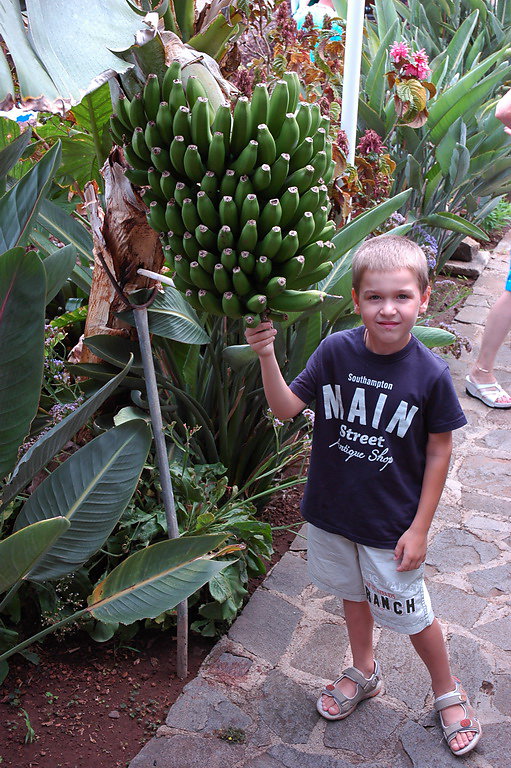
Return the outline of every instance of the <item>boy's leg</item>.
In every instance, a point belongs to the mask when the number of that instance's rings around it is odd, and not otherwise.
[[[436,698],[453,690],[455,686],[451,672],[446,648],[439,622],[435,618],[432,623],[419,633],[410,635],[410,639],[416,651],[428,669],[431,677],[433,691]],[[457,704],[442,710],[442,718],[445,725],[450,725],[459,721],[465,717],[463,708]],[[451,748],[456,751],[468,745],[474,736],[472,732],[457,734],[450,743]]]
[[[368,679],[374,671],[373,634],[373,627],[374,623],[370,608],[366,600],[359,602],[348,600],[343,600],[344,613],[353,659],[353,666],[357,669]],[[358,689],[356,683],[347,678],[343,678],[336,686],[345,696],[352,698]],[[339,707],[332,697],[324,695],[322,701],[324,710],[334,716],[339,713]]]

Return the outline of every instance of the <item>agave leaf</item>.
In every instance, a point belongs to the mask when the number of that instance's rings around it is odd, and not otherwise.
[[[226,538],[225,534],[186,537],[159,542],[131,555],[112,571],[95,589],[91,597],[88,612],[101,621],[128,624],[143,618],[154,618],[186,599],[215,575],[229,565],[233,561],[213,561],[203,555],[219,546]]]
[[[59,516],[32,524],[0,541],[0,593],[4,592],[26,575],[44,553],[51,547],[64,531],[68,530],[70,523],[66,518]]]
[[[15,527],[17,531],[39,520],[62,516],[70,520],[70,527],[39,561],[30,573],[29,579],[40,582],[60,577],[75,570],[85,562],[100,548],[115,526],[134,492],[150,446],[151,434],[147,423],[141,421],[131,421],[109,430],[85,445],[65,461],[41,483],[27,501],[17,519]]]
[[[4,506],[16,496],[30,481],[63,447],[72,437],[91,417],[100,406],[126,377],[132,365],[132,359],[130,359],[126,367],[80,406],[36,441],[24,455],[15,468],[10,483],[2,490],[2,502]]]
[[[0,251],[6,251],[16,246],[25,244],[29,236],[30,228],[40,206],[44,195],[60,163],[61,151],[60,143],[57,143],[0,199],[0,220],[2,224],[0,231]]]
[[[34,252],[25,252],[24,248],[17,247],[0,256],[0,478],[4,477],[14,466],[19,445],[27,434],[38,405],[43,368],[44,344],[44,316],[46,289],[46,279],[42,262]]]
[[[461,233],[467,236],[486,241],[490,239],[480,228],[457,215],[449,212],[446,211],[424,216],[417,220],[420,225],[427,225]]]

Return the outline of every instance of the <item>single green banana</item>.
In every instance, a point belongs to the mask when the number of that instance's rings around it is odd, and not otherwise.
[[[171,170],[171,161],[169,153],[167,149],[158,147],[152,147],[150,154],[150,159],[152,164],[156,169],[162,173],[166,170]]]
[[[323,180],[326,185],[330,184],[334,176],[336,168],[336,164],[334,160],[331,160],[324,174],[323,179]]]
[[[261,192],[266,190],[270,186],[271,182],[271,167],[267,164],[263,164],[255,170],[254,174],[252,177],[252,181],[255,192]]]
[[[240,266],[235,266],[232,271],[232,279],[235,291],[239,296],[244,296],[248,294],[252,291],[252,282],[242,270]]]
[[[253,273],[256,261],[255,256],[250,252],[245,250],[240,252],[239,259],[239,265],[245,274],[249,275]]]
[[[297,186],[289,186],[281,197],[281,205],[282,211],[281,224],[282,228],[285,228],[294,220],[296,211],[300,201],[300,195]]]
[[[309,211],[315,214],[319,207],[320,195],[319,189],[317,186],[313,186],[305,192],[300,198],[299,204],[293,218],[293,223],[299,221],[303,215],[305,211]]]
[[[313,271],[305,275],[300,275],[293,283],[293,287],[296,289],[301,289],[306,288],[319,282],[329,275],[333,267],[333,262],[328,261],[323,263]]]
[[[150,188],[146,187],[140,190],[139,194],[145,204],[149,207],[150,203],[153,202],[159,203],[161,206],[162,202],[161,199],[156,196]]]
[[[164,211],[161,203],[154,200],[149,205],[149,211],[147,218],[149,224],[156,232],[165,232],[167,229]]]
[[[225,248],[234,248],[234,237],[232,232],[229,226],[225,225],[221,227],[218,233],[217,240],[217,248],[221,253]]]
[[[312,242],[301,250],[301,255],[303,255],[305,259],[305,263],[303,271],[305,273],[314,269],[324,260],[325,250],[324,245],[324,241],[319,239]]]
[[[230,109],[228,105],[222,103],[218,108],[211,126],[212,133],[218,132],[222,133],[224,139],[225,157],[227,158],[230,152],[230,142],[232,126],[232,117]]]
[[[205,225],[201,224],[196,228],[195,232],[195,236],[201,247],[202,248],[208,250],[215,250],[217,247],[217,237],[216,233],[211,230]]]
[[[168,103],[166,101],[162,101],[159,105],[156,117],[156,125],[163,139],[163,143],[167,146],[169,146],[175,134],[173,127],[173,122],[172,117]]]
[[[186,145],[192,143],[191,120],[189,107],[185,106],[180,106],[174,114],[172,121],[171,136],[168,142],[169,146],[174,136],[182,136]]]
[[[185,297],[187,301],[194,309],[198,311],[202,311],[203,309],[198,297],[198,291],[190,288],[185,291]]]
[[[147,182],[157,199],[161,200],[165,205],[168,199],[163,195],[161,188],[161,173],[159,172],[151,166],[147,172]]]
[[[286,278],[288,287],[292,288],[296,279],[301,273],[305,263],[305,258],[301,255],[299,256],[295,256],[279,266],[279,273]]]
[[[199,301],[205,311],[211,314],[222,316],[224,313],[221,300],[213,291],[200,289],[198,292]]]
[[[164,170],[161,174],[160,184],[163,195],[166,200],[170,200],[174,195],[177,184],[175,177],[168,170]]]
[[[234,236],[236,236],[239,229],[239,214],[232,196],[225,196],[220,200],[219,207],[219,216],[221,225],[227,225],[231,230]]]
[[[323,184],[319,185],[320,197],[320,206],[329,206],[330,202],[328,194],[328,189],[327,185],[323,183]]]
[[[311,137],[307,136],[300,145],[296,148],[291,157],[289,169],[291,173],[300,168],[305,166],[310,163],[310,162],[313,157],[313,140]]]
[[[312,136],[310,129],[312,120],[310,106],[307,102],[300,102],[298,105],[295,115],[300,131],[300,143],[303,143],[304,139]]]
[[[164,264],[171,272],[175,271],[174,259],[174,255],[169,245],[164,245],[163,248],[164,260]]]
[[[218,293],[222,294],[227,291],[232,291],[233,287],[229,272],[221,263],[217,263],[214,267],[213,275],[213,279],[215,287]]]
[[[254,275],[257,283],[262,284],[266,283],[269,278],[271,274],[272,267],[272,263],[270,259],[263,255],[262,255],[255,261],[254,271]]]
[[[209,112],[209,99],[199,97],[196,101],[191,112],[191,130],[193,143],[197,146],[201,157],[206,161],[212,137],[211,134]]]
[[[174,194],[173,196],[178,205],[182,208],[185,200],[191,198],[192,194],[192,189],[183,182],[177,182],[175,186]],[[190,230],[190,227],[186,228]]]
[[[218,189],[218,179],[216,175],[213,171],[206,171],[200,183],[200,189],[205,192],[209,196],[211,200],[216,200]]]
[[[166,229],[171,231],[176,235],[182,237],[185,231],[186,231],[182,221],[181,210],[178,204],[173,199],[168,201],[165,211]]]
[[[238,176],[249,174],[251,173],[255,166],[257,161],[258,147],[258,143],[254,140],[250,140],[249,142],[241,152],[237,158],[231,165],[232,168]],[[233,137],[234,135],[234,128],[233,130]]]
[[[275,141],[266,124],[260,123],[258,127],[255,139],[258,143],[257,162],[258,165],[267,164],[272,165],[275,161],[277,154],[276,145]]]
[[[239,251],[248,251],[252,252],[255,248],[259,238],[257,224],[255,219],[250,219],[245,222],[239,236],[237,245]]]
[[[225,160],[226,162],[224,137],[221,132],[217,131],[212,136],[208,151],[206,164],[208,169],[212,171],[219,176],[222,176],[225,170]]]
[[[326,295],[324,292],[315,290],[305,291],[287,289],[280,294],[272,298],[270,304],[271,308],[279,311],[290,312],[300,312],[314,307],[323,302]]]
[[[186,255],[190,261],[198,260],[198,258],[200,251],[200,246],[198,242],[191,232],[185,231],[182,237],[182,243],[184,251]]]
[[[183,248],[182,241],[182,237],[170,230],[166,232],[167,241],[174,254],[182,253]]]
[[[154,147],[161,147],[165,143],[161,134],[155,122],[153,121],[148,121],[145,128],[144,134],[145,142],[148,148],[151,149]]]
[[[161,99],[161,94],[159,81],[157,75],[151,72],[148,76],[143,92],[144,109],[147,116],[150,121],[155,121]]]
[[[221,179],[219,191],[221,196],[229,195],[233,196],[237,187],[238,179],[235,171],[231,169],[227,169],[222,179]]]
[[[283,152],[277,159],[271,168],[271,181],[269,186],[265,190],[265,196],[274,197],[280,196],[282,189],[284,185],[289,186],[287,179],[289,171],[290,156],[287,152]]]
[[[248,220],[259,220],[260,211],[258,199],[255,194],[248,194],[242,204],[239,218],[242,229]],[[249,250],[251,248],[245,248]]]
[[[326,132],[324,128],[320,128],[314,133],[313,137],[313,154],[316,155],[319,151],[324,151],[327,137]]]
[[[163,78],[161,90],[162,90],[162,98],[168,102],[169,95],[173,87],[174,82],[177,78],[181,83],[181,63],[175,59],[169,66],[166,71]]]
[[[253,313],[260,313],[265,311],[267,304],[267,297],[263,294],[254,294],[247,299],[245,303],[248,310]]]
[[[299,248],[300,244],[297,232],[294,230],[289,230],[283,239],[279,250],[273,258],[274,263],[278,263],[285,262],[295,256]],[[278,273],[279,270],[276,268]]]
[[[216,262],[216,256],[212,252],[205,250],[200,250],[198,254],[198,261],[201,267],[210,274],[213,274]]]
[[[141,93],[136,93],[127,108],[130,121],[133,129],[145,126],[147,119],[144,108],[143,98]]]
[[[181,214],[184,225],[189,233],[194,232],[196,228],[202,223],[199,217],[195,203],[193,202],[191,198],[185,198],[182,205]]]
[[[282,79],[288,84],[289,99],[287,108],[288,112],[295,112],[299,104],[299,98],[301,87],[300,79],[298,75],[294,70],[283,74]]]
[[[324,230],[326,226],[328,221],[329,211],[329,207],[323,206],[314,214],[315,226],[314,234],[312,239],[316,240],[320,237]]]
[[[261,238],[265,236],[271,228],[280,224],[282,213],[281,205],[278,199],[272,197],[266,204],[261,212],[258,223],[258,231]]]
[[[134,169],[147,171],[148,167],[150,166],[150,162],[141,159],[135,152],[131,144],[126,144],[123,148],[124,155],[127,162]]]
[[[147,172],[143,170],[137,169],[125,168],[124,174],[131,184],[142,187],[147,185],[148,181]]]
[[[259,124],[267,124],[269,105],[269,95],[266,84],[262,83],[258,83],[254,87],[250,103],[250,138],[256,138]]]
[[[268,118],[267,122],[269,130],[273,136],[278,136],[288,110],[289,98],[289,92],[287,83],[283,80],[276,81],[276,83],[270,96],[268,112]]]
[[[204,87],[199,79],[194,76],[188,78],[186,86],[186,98],[188,102],[190,109],[192,109],[196,102],[198,98],[207,98],[207,94]]]
[[[240,319],[243,315],[243,306],[238,296],[231,291],[226,291],[222,297],[222,309],[226,316],[232,319]]]
[[[296,186],[301,196],[310,186],[312,186],[315,178],[315,170],[314,165],[310,164],[296,171],[288,177],[286,184],[289,186]]]
[[[130,103],[123,93],[121,93],[115,105],[116,113],[119,119],[123,126],[123,133],[126,133],[127,136],[131,134],[134,127],[131,122],[128,109]]]
[[[191,285],[191,283],[188,283],[184,280],[176,273],[171,277],[177,290],[184,294],[185,294],[187,290],[192,289],[190,290],[195,290]]]
[[[121,147],[127,140],[127,136],[130,135],[131,137],[131,131],[128,132],[115,113],[110,116],[109,121],[109,129],[113,139],[114,143]]]
[[[283,292],[286,288],[287,284],[286,278],[281,276],[274,276],[268,280],[265,289],[267,298],[271,299],[276,296]]]
[[[230,147],[230,151],[234,157],[238,157],[246,147],[250,139],[250,107],[248,97],[240,96],[236,103],[233,114],[233,120]],[[240,171],[242,173],[247,171]]]
[[[220,258],[220,262],[230,273],[236,265],[236,255],[235,251],[231,248],[225,248],[222,252]]]
[[[319,124],[319,128],[320,127],[324,128],[327,134],[328,135],[330,128],[330,122],[329,118],[323,115],[322,116]]]
[[[243,203],[245,199],[249,194],[253,194],[254,190],[252,183],[247,175],[242,175],[240,178],[235,191],[234,198],[235,203],[239,211],[241,211]]]
[[[313,179],[316,184],[322,177],[327,168],[327,156],[325,151],[322,151],[317,153],[317,154],[311,162],[310,165],[314,166],[314,172]]]
[[[257,256],[264,255],[270,259],[279,252],[282,242],[282,235],[281,228],[275,225],[257,245],[256,250]]]
[[[207,290],[214,290],[213,280],[211,275],[206,272],[199,264],[196,260],[190,263],[190,278],[192,282],[197,288]]]
[[[207,193],[202,190],[197,193],[197,213],[201,222],[207,226],[210,230],[217,230],[220,225],[220,219],[216,208],[207,194]]]
[[[255,328],[260,324],[261,320],[261,316],[257,314],[246,314],[243,318],[245,325],[250,328]]]
[[[184,256],[180,254],[176,254],[174,258],[174,267],[177,275],[189,286],[193,285],[190,275],[190,264],[188,260]]]
[[[149,149],[146,144],[144,135],[144,131],[141,127],[137,127],[134,131],[132,138],[132,147],[135,153],[140,159],[145,161],[150,164],[151,161],[151,154]]]
[[[186,149],[183,160],[184,168],[187,177],[193,181],[200,182],[204,175],[206,170],[203,163],[197,146],[191,143]]]
[[[336,232],[337,228],[334,221],[329,220],[325,226],[320,234],[321,239],[322,239],[326,242],[332,238]]]
[[[296,149],[299,143],[300,135],[300,131],[299,126],[293,113],[286,113],[279,135],[275,142],[276,150],[276,154],[279,155],[283,152],[290,154]]]
[[[319,104],[316,102],[312,104],[311,103],[310,108],[311,122],[308,134],[313,137],[320,125],[321,117],[322,117],[320,108]]]
[[[315,229],[315,223],[313,214],[309,211],[305,211],[296,225],[296,230],[300,243],[300,247],[303,248],[310,242],[313,237]]]

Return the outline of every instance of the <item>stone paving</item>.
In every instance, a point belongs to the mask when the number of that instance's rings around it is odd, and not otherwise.
[[[413,651],[408,638],[380,629],[375,633],[376,651],[385,679],[385,695],[364,703],[345,721],[327,722],[315,712],[318,690],[351,663],[347,634],[339,602],[310,585],[306,576],[305,525],[291,547],[254,594],[227,635],[220,640],[170,710],[165,725],[131,762],[129,768],[286,768],[445,768],[464,765],[474,768],[511,768],[511,606],[509,600],[511,584],[511,410],[494,411],[465,395],[463,382],[469,357],[465,352],[459,361],[450,358],[453,378],[470,424],[456,432],[452,466],[432,529],[426,566],[434,608],[447,639],[453,672],[461,677],[481,718],[484,736],[475,751],[457,759],[447,750],[432,712],[432,694],[426,669]],[[511,243],[511,233],[497,247],[457,319],[457,327],[478,346],[489,307],[503,289]],[[499,355],[497,374],[502,385],[511,391],[511,350],[508,340]],[[224,740],[229,728],[235,739]]]

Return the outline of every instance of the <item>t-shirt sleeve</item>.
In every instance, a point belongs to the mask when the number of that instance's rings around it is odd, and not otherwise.
[[[455,391],[450,372],[447,366],[435,383],[431,391],[426,410],[426,426],[428,433],[438,433],[451,431],[467,424],[467,420],[464,414]]]
[[[308,361],[305,368],[289,385],[292,392],[300,398],[304,403],[309,404],[316,396],[316,386],[318,379],[318,373],[321,365],[322,349],[324,342],[322,342],[316,349],[311,356]]]

